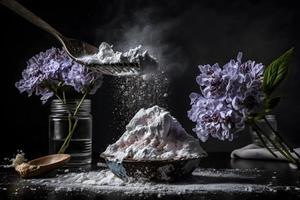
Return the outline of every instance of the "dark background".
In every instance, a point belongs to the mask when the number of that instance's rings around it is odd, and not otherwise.
[[[300,68],[299,7],[294,1],[221,1],[189,1],[185,0],[179,1],[114,0],[64,1],[60,0],[45,1],[23,0],[21,3],[67,36],[83,40],[96,46],[104,41],[114,44],[117,49],[121,50],[141,44],[146,47],[160,59],[169,72],[168,77],[170,82],[169,93],[166,103],[169,110],[182,124],[187,131],[191,133],[194,125],[187,117],[186,113],[190,108],[188,95],[193,91],[198,92],[198,87],[195,81],[199,64],[213,64],[217,62],[224,64],[237,55],[238,51],[242,51],[245,59],[250,59],[267,64],[280,55],[286,50],[294,46],[295,52],[291,65],[291,69],[288,78],[278,92],[283,98],[275,112],[281,132],[290,143],[296,146],[300,146],[300,128],[299,124],[300,98],[299,90],[300,82]],[[26,60],[37,53],[53,46],[60,47],[59,43],[49,34],[35,27],[4,7],[0,5],[0,13],[1,77],[1,102],[2,108],[0,145],[1,155],[10,155],[20,148],[31,156],[43,155],[47,153],[49,104],[42,105],[38,97],[32,97],[28,98],[26,94],[20,94],[13,84],[21,78],[21,72],[26,66]],[[124,127],[115,128],[114,124],[120,124],[121,117],[114,117],[113,77],[105,77],[102,88],[92,97],[93,105],[93,149],[95,154],[104,150],[106,146],[116,140],[124,131]],[[236,140],[232,142],[222,142],[212,139],[203,145],[208,152],[229,151],[242,146],[250,142],[249,134],[244,133]]]

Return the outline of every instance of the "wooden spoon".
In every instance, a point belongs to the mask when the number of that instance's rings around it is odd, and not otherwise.
[[[28,178],[36,176],[40,176],[44,174],[62,166],[68,162],[70,160],[71,156],[68,154],[54,154],[42,157],[26,162],[16,166],[15,169],[20,175],[23,178]]]

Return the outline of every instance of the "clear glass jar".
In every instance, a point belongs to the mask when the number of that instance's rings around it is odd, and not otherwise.
[[[258,120],[257,124],[264,133],[266,133],[274,142],[275,137],[273,133],[272,135],[272,130],[265,121],[264,119],[259,119],[261,120]],[[265,146],[263,144],[257,135],[256,131],[254,130],[250,127],[250,133],[252,138],[252,142],[257,145],[263,147]],[[275,116],[276,115],[265,115],[267,121],[268,119],[269,124],[270,124],[276,132],[277,129],[277,122]],[[264,140],[268,147],[272,148],[270,149],[275,149],[273,146],[265,136],[262,136]]]
[[[92,116],[90,112],[91,110],[91,101],[87,99],[83,101],[76,114],[74,118],[68,113],[74,113],[78,104],[80,101],[79,99],[71,100],[67,100],[65,104],[60,101],[55,99],[51,104],[51,113],[49,116],[49,154],[58,153],[69,133],[70,122],[74,125],[76,119],[77,122],[68,147],[67,148],[64,153],[70,154],[71,158],[67,165],[67,167],[71,168],[90,169],[92,160]],[[71,121],[69,119],[70,116]]]

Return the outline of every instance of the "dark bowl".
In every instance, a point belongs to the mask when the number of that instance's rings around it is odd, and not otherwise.
[[[109,168],[115,175],[124,180],[127,181],[129,177],[135,179],[139,179],[153,181],[157,181],[162,182],[160,181],[172,182],[187,176],[191,174],[198,166],[202,157],[205,156],[200,156],[196,158],[191,159],[171,160],[141,160],[137,161],[128,159],[124,160],[120,163],[116,161],[111,160],[109,155],[100,154],[100,157],[105,159],[106,163]]]

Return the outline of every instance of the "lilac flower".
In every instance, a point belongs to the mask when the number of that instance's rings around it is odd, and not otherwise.
[[[245,122],[248,116],[254,113],[264,99],[263,92],[261,88],[263,77],[264,66],[261,63],[257,64],[253,61],[248,61],[242,64],[242,53],[238,53],[237,60],[231,60],[221,68],[218,64],[199,66],[200,73],[197,77],[196,80],[200,88],[201,94],[195,93],[191,93],[190,97],[191,101],[191,108],[188,112],[188,117],[194,122],[196,122],[196,126],[193,130],[204,143],[210,136],[222,140],[231,140],[235,138],[237,132],[245,128]]]
[[[95,93],[97,89],[101,86],[102,82],[102,73],[94,72],[75,62],[71,59],[63,49],[51,48],[32,57],[27,63],[27,67],[22,73],[22,79],[15,84],[21,93],[26,91],[30,97],[34,93],[40,96],[43,103],[47,102],[48,99],[52,97],[58,88],[59,87],[72,87],[75,91],[83,93],[88,92],[91,94]]]

